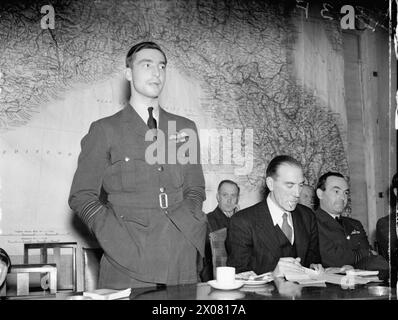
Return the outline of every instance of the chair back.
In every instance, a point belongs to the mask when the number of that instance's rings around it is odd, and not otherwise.
[[[24,264],[31,264],[30,257],[32,256],[28,253],[36,250],[40,252],[40,264],[46,264],[54,262],[57,266],[57,290],[68,290],[77,291],[77,262],[76,258],[78,245],[77,242],[42,242],[38,243],[24,243]],[[68,251],[72,254],[70,256],[66,254],[62,251]],[[52,256],[50,253],[52,250]]]
[[[216,274],[216,268],[222,266],[226,266],[227,256],[227,254],[225,246],[225,242],[227,235],[227,228],[224,228],[220,229],[210,233],[209,236],[211,248],[212,255],[213,273],[214,277]]]
[[[102,248],[82,248],[83,256],[83,269],[84,287],[84,291],[92,291],[97,289],[98,285],[99,273],[100,263],[101,257],[102,259],[103,252]]]
[[[6,280],[0,291],[0,296],[35,296],[47,294],[47,293],[55,295],[57,291],[57,264],[13,264],[9,269]],[[36,280],[35,286],[33,285],[32,274],[37,274],[39,277],[39,284]],[[33,290],[33,287],[38,289],[40,290]],[[13,285],[10,285],[12,281]]]

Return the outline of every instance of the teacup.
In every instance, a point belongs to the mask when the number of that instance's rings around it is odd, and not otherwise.
[[[219,283],[221,285],[230,285],[234,283],[235,283],[235,268],[233,267],[217,267],[216,270],[216,277],[217,283]]]

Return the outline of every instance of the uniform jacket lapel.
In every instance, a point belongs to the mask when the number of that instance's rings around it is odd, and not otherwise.
[[[128,133],[138,135],[144,137],[145,137],[146,132],[148,131],[148,127],[146,124],[138,114],[129,103],[124,107],[122,115],[124,129],[124,131]]]
[[[316,215],[317,215],[319,221],[323,224],[328,226],[329,228],[338,229],[342,232],[344,232],[345,228],[347,225],[348,224],[344,223],[344,217],[342,217],[343,225],[342,225],[338,222],[331,216],[326,212],[320,208],[319,207],[316,211]]]

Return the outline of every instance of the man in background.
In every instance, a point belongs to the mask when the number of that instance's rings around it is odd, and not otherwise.
[[[218,205],[213,211],[207,214],[207,216],[211,232],[224,228],[224,227],[228,229],[230,218],[236,213],[238,209],[238,205],[240,190],[239,186],[234,181],[228,180],[224,180],[219,183],[216,197]]]
[[[378,245],[379,253],[389,262],[390,266],[390,279],[391,285],[395,285],[397,283],[398,251],[397,228],[396,212],[397,208],[398,174],[396,173],[392,179],[391,185],[389,189],[390,193],[390,207],[391,213],[388,215],[379,219],[376,226],[376,237]]]
[[[0,287],[2,286],[5,281],[8,270],[11,264],[10,259],[6,252],[2,249],[0,247]]]
[[[70,191],[69,204],[96,237],[104,252],[100,265],[99,288],[121,289],[153,286],[158,284],[177,285],[197,282],[201,260],[204,254],[206,227],[206,218],[202,210],[202,205],[205,198],[205,184],[200,159],[200,148],[196,125],[191,120],[168,112],[159,106],[159,97],[166,80],[167,58],[162,49],[155,42],[142,42],[133,46],[127,54],[125,76],[130,83],[131,97],[124,109],[111,116],[96,121],[91,124],[88,134],[82,139],[78,165]],[[100,196],[101,186],[107,194],[107,203],[102,202]]]
[[[288,271],[303,272],[303,266],[323,271],[320,258],[318,242],[318,231],[315,216],[311,209],[298,204],[301,189],[304,183],[304,177],[301,164],[292,157],[285,155],[280,155],[271,160],[266,171],[266,195],[264,200],[233,215],[230,222],[226,244],[228,255],[227,265],[236,268],[236,272],[253,271],[257,274],[273,271],[276,277],[281,277]]]
[[[204,282],[214,279],[213,268],[213,261],[212,246],[210,242],[210,233],[225,228],[227,231],[231,217],[239,210],[238,204],[240,192],[240,189],[237,183],[231,180],[222,180],[218,185],[216,197],[218,205],[213,211],[207,214],[208,221],[206,238],[205,249],[205,257],[203,261],[203,268],[200,274],[201,281]]]
[[[315,192],[314,188],[309,185],[305,184],[304,184],[302,189],[300,193],[299,203],[308,207],[314,210],[314,204]]]
[[[316,194],[319,200],[319,206],[315,212],[318,224],[320,252],[323,266],[328,267],[341,267],[345,265],[350,265],[357,269],[374,270],[384,271],[389,268],[386,260],[371,249],[366,233],[360,221],[342,215],[348,203],[349,191],[348,183],[342,174],[335,172],[327,172],[319,178],[316,188]],[[380,276],[384,277],[384,274]]]

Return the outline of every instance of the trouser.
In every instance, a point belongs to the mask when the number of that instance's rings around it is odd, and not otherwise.
[[[108,260],[104,254],[101,259],[100,268],[100,272],[99,277],[98,288],[122,289],[131,288],[137,288],[156,287],[157,285],[156,283],[146,282],[141,281],[130,277],[113,266]]]

